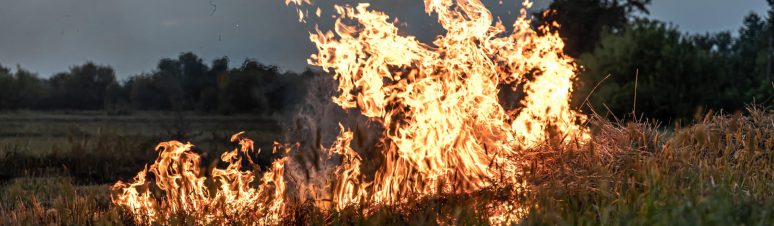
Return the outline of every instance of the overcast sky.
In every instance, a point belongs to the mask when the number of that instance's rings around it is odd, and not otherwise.
[[[312,52],[312,45],[308,40],[308,32],[314,28],[312,23],[306,24],[298,23],[294,8],[285,6],[283,0],[0,0],[0,65],[14,67],[18,64],[45,77],[57,72],[66,71],[68,67],[88,61],[113,66],[120,78],[152,70],[160,58],[175,57],[181,52],[192,51],[208,62],[217,57],[228,56],[234,67],[249,57],[267,64],[275,64],[283,69],[299,71],[306,67],[306,59]],[[736,31],[741,24],[743,17],[753,11],[763,15],[768,8],[764,0],[652,0],[651,17],[666,21],[671,21],[683,31],[697,33],[732,30]],[[424,14],[421,0],[383,0],[373,4],[375,9],[383,10],[405,22],[402,32],[417,36],[426,41],[440,30],[432,18]],[[493,1],[484,1],[495,10],[494,14],[510,24],[518,11],[519,4],[505,2],[502,6]],[[317,0],[317,4],[326,12],[330,12],[330,6],[341,1]],[[538,7],[546,4],[544,0],[537,3]],[[320,21],[324,27],[329,21]]]

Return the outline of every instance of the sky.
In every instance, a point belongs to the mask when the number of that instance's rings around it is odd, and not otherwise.
[[[0,65],[13,68],[17,65],[37,73],[42,77],[48,77],[57,72],[67,71],[69,67],[89,61],[113,67],[121,80],[140,73],[152,71],[161,58],[176,58],[179,53],[191,51],[209,62],[217,57],[229,56],[232,66],[238,66],[247,57],[263,63],[276,65],[285,70],[300,71],[307,67],[306,60],[314,51],[312,43],[307,38],[317,23],[324,31],[331,25],[330,13],[332,4],[342,4],[341,0],[317,0],[313,2],[324,11],[322,18],[308,23],[299,23],[294,7],[286,7],[283,0],[0,0]],[[699,33],[738,30],[745,15],[753,11],[763,15],[767,9],[766,0],[653,0],[649,17],[671,22],[684,32]],[[427,41],[442,31],[433,18],[424,13],[421,0],[385,0],[372,2],[372,8],[385,12],[401,20],[401,31]],[[493,14],[506,22],[512,22],[518,13],[519,3],[505,1],[501,6],[494,0],[484,0],[493,10]],[[545,6],[548,0],[539,0],[534,4],[537,8]],[[350,4],[356,1],[344,0]]]

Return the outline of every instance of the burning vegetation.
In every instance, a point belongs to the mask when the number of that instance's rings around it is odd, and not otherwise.
[[[531,2],[526,1],[518,19],[507,25],[495,19],[479,0],[425,0],[425,12],[435,16],[445,33],[427,44],[400,33],[395,20],[385,13],[371,9],[369,4],[334,7],[335,23],[331,31],[315,30],[309,37],[318,51],[308,59],[310,64],[321,68],[326,74],[311,79],[306,101],[284,125],[284,132],[273,131],[266,134],[283,134],[269,154],[254,147],[269,147],[271,136],[253,136],[255,142],[240,132],[230,137],[234,148],[217,156],[187,142],[168,141],[149,149],[159,141],[79,126],[92,134],[66,138],[72,147],[56,147],[54,154],[36,158],[21,158],[18,152],[34,149],[30,144],[44,143],[36,134],[26,146],[17,141],[0,158],[6,172],[0,173],[0,194],[0,225],[479,225],[504,225],[518,223],[526,225],[774,225],[774,112],[750,106],[745,113],[698,113],[691,126],[663,126],[655,121],[613,121],[596,113],[587,95],[580,97],[593,114],[585,115],[570,108],[570,100],[579,66],[563,52],[564,43],[554,31],[557,23],[535,28],[526,12]],[[234,71],[246,79],[257,73],[277,74],[277,69],[255,63]],[[294,4],[301,22],[309,20],[309,11],[320,18],[321,9],[307,10],[310,0],[286,0],[286,4]],[[108,180],[112,186],[86,184],[73,179],[78,174],[100,181]],[[19,118],[3,119],[0,114],[0,122],[7,127],[19,127]],[[259,123],[229,116],[238,125]],[[211,134],[212,140],[227,139],[231,129],[225,134]],[[56,167],[42,169],[57,172],[34,171],[36,165]],[[224,85],[222,89],[239,91],[238,86]],[[138,171],[132,180],[114,182],[115,178],[130,178]],[[186,53],[180,60],[197,61]],[[216,67],[227,71],[225,59]],[[135,127],[141,119],[124,122]],[[243,79],[222,84],[240,84]],[[199,136],[196,143],[207,143]],[[214,121],[208,116],[199,121]]]
[[[337,18],[334,31],[313,33],[309,38],[319,50],[308,61],[333,75],[338,84],[338,94],[332,101],[344,109],[355,109],[382,128],[377,146],[383,161],[371,176],[363,174],[360,153],[351,147],[353,133],[344,126],[335,142],[322,156],[340,155],[344,159],[318,187],[330,188],[311,197],[292,197],[302,203],[310,200],[322,211],[339,211],[355,205],[365,209],[366,216],[385,206],[401,206],[414,200],[441,195],[466,195],[497,187],[502,195],[510,197],[529,188],[522,177],[525,159],[533,149],[547,145],[582,145],[588,141],[588,132],[582,125],[586,117],[570,109],[569,104],[576,69],[572,59],[562,54],[563,42],[545,26],[538,31],[532,29],[526,10],[532,4],[527,1],[509,33],[479,1],[426,1],[425,12],[434,13],[447,33],[430,44],[421,43],[411,36],[402,36],[386,14],[368,9],[369,5],[336,6]],[[180,214],[193,217],[195,223],[206,224],[248,217],[260,224],[276,224],[287,207],[283,167],[288,158],[278,159],[259,181],[255,181],[255,171],[242,170],[242,158],[255,165],[250,158],[253,142],[236,134],[232,141],[240,141],[241,149],[223,154],[220,159],[230,164],[226,169],[214,169],[206,178],[199,165],[199,155],[191,151],[192,145],[173,141],[160,144],[157,148],[159,156],[154,164],[142,171],[130,183],[118,182],[113,188],[117,193],[112,202],[128,209],[137,223],[153,223]],[[526,212],[518,203],[506,199],[483,204],[493,209],[491,223],[503,223],[515,220]],[[499,97],[502,89],[520,90],[523,94],[518,108],[505,109]],[[146,182],[150,170],[156,183]],[[160,192],[155,194],[150,187],[156,187]]]
[[[279,211],[283,208],[285,189],[283,175],[284,159],[276,160],[269,171],[264,173],[261,179],[256,181],[254,171],[241,171],[244,157],[251,166],[256,165],[250,157],[253,151],[253,141],[239,133],[232,136],[231,142],[239,142],[240,148],[221,154],[221,160],[229,165],[224,169],[214,168],[210,174],[212,182],[218,185],[212,188],[205,185],[207,178],[202,176],[199,154],[192,152],[190,143],[184,144],[177,141],[163,142],[156,147],[160,157],[149,168],[138,173],[130,185],[120,181],[113,186],[113,190],[119,192],[113,199],[114,203],[126,207],[134,217],[137,224],[151,224],[158,221],[167,221],[178,216],[184,216],[190,219],[181,219],[182,221],[196,224],[221,224],[229,222],[229,219],[255,219],[257,224],[277,224],[279,220]],[[160,192],[159,199],[153,196],[145,177],[149,171],[155,175],[155,186]],[[277,146],[274,151],[281,149],[288,150],[288,147]]]
[[[317,31],[309,35],[317,50],[308,63],[320,67],[335,79],[337,91],[331,102],[364,116],[379,129],[375,146],[381,162],[371,170],[364,170],[364,152],[352,145],[355,135],[351,128],[340,125],[340,132],[331,146],[313,149],[318,162],[334,157],[341,161],[319,169],[315,180],[300,180],[285,170],[288,164],[304,165],[291,156],[303,154],[296,146],[275,144],[274,152],[283,152],[264,173],[251,158],[252,142],[240,133],[231,138],[241,146],[220,156],[228,166],[203,173],[199,155],[192,150],[193,145],[173,141],[161,143],[157,148],[159,155],[155,162],[129,182],[116,182],[112,202],[126,211],[134,224],[165,224],[171,222],[199,224],[270,224],[318,222],[333,223],[394,214],[405,216],[435,208],[434,216],[421,220],[441,224],[460,220],[460,209],[448,210],[443,206],[469,206],[475,223],[508,224],[555,207],[568,208],[556,197],[538,197],[535,190],[555,191],[555,186],[577,187],[576,191],[586,191],[603,198],[620,196],[627,189],[648,189],[637,179],[626,179],[624,167],[661,167],[660,163],[649,165],[640,161],[660,161],[655,156],[673,157],[686,154],[679,147],[694,147],[700,150],[728,150],[736,158],[760,158],[761,153],[737,151],[738,141],[751,138],[718,135],[712,128],[699,126],[693,128],[701,137],[678,133],[668,141],[650,124],[614,125],[596,117],[590,125],[586,116],[570,109],[570,98],[577,69],[573,59],[563,54],[563,41],[548,25],[533,30],[526,10],[532,4],[527,0],[511,32],[478,1],[425,0],[425,12],[436,15],[446,33],[429,44],[417,41],[414,37],[401,35],[386,13],[370,10],[368,4],[335,7],[337,18],[333,31]],[[762,150],[771,150],[772,127],[755,121],[766,116],[756,116],[745,126],[729,125],[724,121],[711,124],[738,130],[761,125],[768,129],[751,132]],[[502,103],[514,98],[502,98],[504,90],[518,95],[518,104]],[[709,161],[713,155],[708,153],[698,167],[723,163]],[[598,129],[593,141],[589,127]],[[616,184],[619,179],[633,184]],[[299,9],[300,20],[307,16]],[[309,2],[291,2],[300,6]]]

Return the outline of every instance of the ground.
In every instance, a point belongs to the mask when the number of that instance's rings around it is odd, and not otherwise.
[[[118,180],[129,180],[147,164],[151,163],[156,156],[155,147],[159,142],[175,139],[187,140],[195,143],[206,161],[216,160],[221,153],[235,147],[228,141],[232,134],[243,131],[256,141],[256,148],[271,148],[273,141],[280,137],[280,128],[273,118],[247,115],[211,116],[188,113],[156,112],[136,112],[131,115],[106,115],[100,112],[6,112],[0,114],[0,201],[0,209],[13,211],[18,202],[29,203],[33,197],[47,206],[52,205],[56,199],[66,195],[87,197],[95,206],[103,209],[108,207],[110,202],[109,193],[110,186]],[[260,160],[267,164],[271,161],[270,152],[265,152]],[[12,221],[4,222],[0,219],[0,226]]]
[[[758,109],[752,109],[745,113],[729,115],[708,115],[687,126],[665,126],[652,122],[614,122],[596,117],[587,126],[593,132],[591,141],[584,144],[547,144],[525,152],[524,158],[526,162],[524,181],[531,186],[529,191],[518,193],[502,192],[513,190],[505,185],[472,194],[445,194],[421,199],[403,206],[383,207],[354,207],[334,212],[325,212],[301,203],[291,204],[282,219],[285,224],[301,224],[416,225],[445,223],[460,224],[484,224],[500,210],[487,204],[507,200],[530,211],[518,223],[531,225],[774,225],[774,112]],[[247,116],[209,116],[152,112],[141,112],[128,116],[109,116],[96,112],[57,113],[15,112],[0,114],[0,216],[0,225],[61,224],[71,225],[96,224],[133,224],[126,212],[110,204],[110,186],[118,179],[127,180],[155,158],[154,146],[160,141],[188,136],[209,163],[222,152],[235,146],[227,141],[231,134],[243,130],[256,141],[256,146],[266,148],[283,133],[278,123],[270,118]],[[182,218],[166,221],[171,224],[190,222]],[[273,157],[264,151],[263,161],[268,163]]]

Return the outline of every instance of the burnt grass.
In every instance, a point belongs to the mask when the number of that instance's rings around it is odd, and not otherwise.
[[[510,203],[524,208],[527,213],[517,224],[527,225],[774,225],[774,111],[751,107],[747,112],[729,115],[709,114],[695,120],[694,124],[682,127],[666,128],[655,122],[616,122],[594,116],[588,124],[593,138],[586,144],[574,143],[566,145],[549,142],[515,157],[525,162],[523,179],[528,185],[528,191],[514,192],[512,185],[498,183],[491,188],[468,194],[444,194],[414,199],[410,203],[394,206],[353,206],[340,211],[326,211],[316,208],[311,202],[301,203],[288,199],[281,224],[294,225],[485,225],[497,209],[491,203]],[[115,130],[103,130],[99,132],[63,133],[47,127],[40,130],[2,131],[15,138],[0,145],[0,225],[117,225],[134,224],[125,211],[110,204],[109,186],[117,180],[130,180],[140,168],[152,162],[156,154],[153,149],[158,142],[173,137],[172,129],[148,129],[158,132],[152,135]],[[220,126],[199,126],[192,122],[192,143],[199,144],[205,158],[204,166],[230,147],[227,141],[232,129],[246,130],[251,138],[280,136],[276,125],[247,128]],[[32,134],[35,141],[53,143],[49,151],[37,153],[32,150],[38,145],[20,141],[19,134]],[[194,224],[185,215],[171,219],[161,219],[162,224]],[[225,219],[220,223],[232,225],[249,225],[256,219]],[[274,156],[264,154],[260,158],[266,165]],[[270,145],[271,140],[257,140],[257,146]],[[57,122],[63,126],[72,126],[74,122]],[[49,138],[47,133],[57,133],[58,138]],[[221,133],[194,132],[216,130]]]

